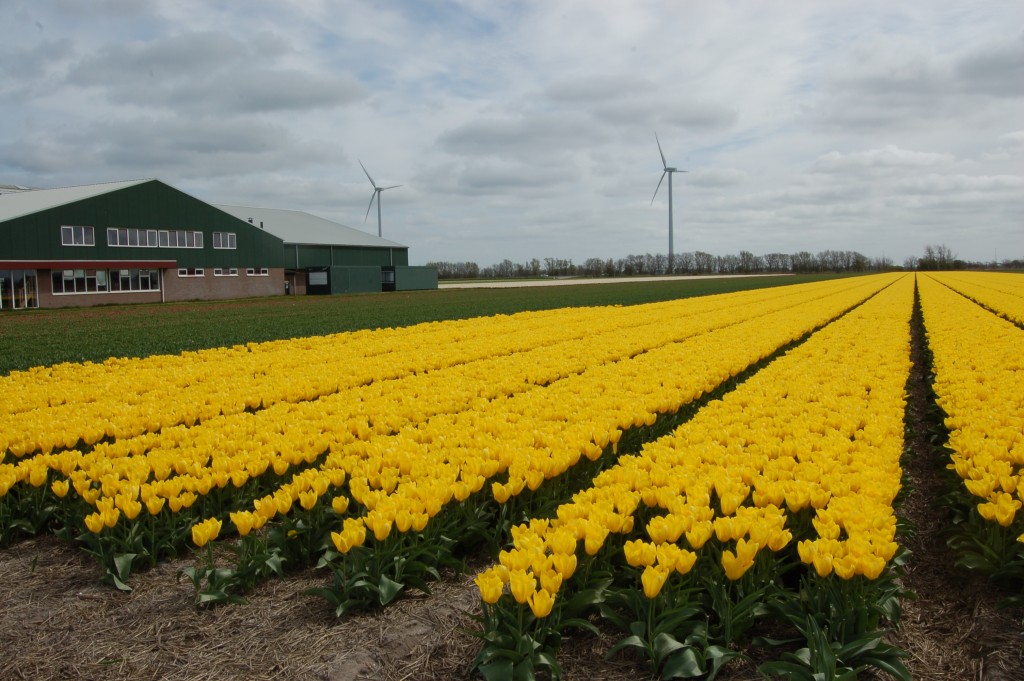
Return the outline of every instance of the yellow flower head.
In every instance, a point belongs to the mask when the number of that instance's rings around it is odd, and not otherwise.
[[[649,566],[654,564],[657,557],[657,546],[653,543],[649,543],[639,539],[636,540],[626,541],[624,545],[624,553],[628,564],[633,567]]]
[[[193,525],[191,530],[193,542],[197,547],[203,547],[210,541],[215,540],[221,530],[222,521],[217,518],[209,518]]]
[[[536,587],[536,579],[530,574],[524,570],[511,570],[509,574],[509,582],[510,590],[517,603],[523,604],[528,602]]]
[[[652,599],[656,598],[660,593],[670,572],[665,566],[657,565],[658,566],[650,565],[645,568],[641,576],[641,580],[645,597]]]
[[[554,597],[547,589],[543,588],[530,595],[529,600],[529,605],[535,617],[540,618],[546,617],[552,610],[554,602]]]
[[[492,567],[477,575],[475,582],[481,594],[481,598],[485,603],[492,604],[496,603],[499,599],[502,593],[504,585],[500,571]]]
[[[248,511],[230,512],[230,519],[234,525],[239,535],[243,537],[247,535],[252,530],[254,522],[254,516],[252,512]]]

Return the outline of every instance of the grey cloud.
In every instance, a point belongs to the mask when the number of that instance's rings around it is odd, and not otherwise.
[[[916,126],[923,120],[945,119],[977,113],[984,106],[978,97],[1024,98],[1024,36],[973,45],[949,56],[910,46],[883,42],[865,44],[848,54],[826,81],[825,95],[809,105],[810,117],[818,123],[831,127],[849,127],[867,129],[888,126],[896,128]]]
[[[594,143],[603,136],[597,128],[578,115],[543,115],[523,116],[513,119],[479,119],[442,133],[438,139],[439,146],[450,153],[472,156],[496,154],[516,157],[554,150],[580,149]]]
[[[146,43],[138,42],[109,45],[93,55],[85,58],[68,75],[69,83],[81,85],[135,85],[142,81],[178,80],[204,76],[211,71],[219,70],[230,64],[237,64],[255,56],[250,53],[250,47],[225,33],[206,31],[178,35]]]
[[[119,179],[158,176],[173,182],[178,176],[189,178],[244,174],[258,170],[297,169],[331,161],[336,151],[324,145],[296,140],[285,127],[256,120],[217,120],[190,121],[166,118],[138,118],[104,122],[57,134],[50,131],[30,135],[0,149],[0,153],[11,167],[50,173],[68,171],[75,167],[118,168]]]
[[[738,116],[736,109],[696,96],[677,98],[670,93],[662,93],[649,79],[628,74],[606,75],[556,81],[544,90],[544,98],[559,105],[575,105],[576,110],[591,114],[600,121],[620,125],[634,125],[641,124],[698,128],[720,128],[735,125]]]
[[[42,41],[31,49],[20,51],[9,47],[0,49],[0,63],[3,67],[0,71],[0,87],[13,87],[17,84],[21,84],[18,90],[27,91],[33,89],[37,81],[47,75],[54,66],[72,55],[74,51],[72,42],[68,37],[53,41]]]
[[[832,173],[839,173],[862,170],[867,171],[932,167],[953,163],[953,157],[947,154],[910,151],[891,144],[881,148],[845,154],[833,151],[818,157],[814,163],[814,169],[819,172]]]
[[[1015,40],[1008,40],[985,45],[961,57],[955,65],[955,72],[963,90],[988,94],[993,96],[1018,98],[1024,96],[1024,32]]]
[[[535,198],[557,194],[559,187],[579,181],[579,171],[567,161],[554,159],[550,162],[530,164],[491,157],[476,159],[436,166],[418,174],[417,179],[428,191],[465,196],[480,196],[485,195],[514,197],[513,202],[528,196]]]
[[[109,101],[151,108],[167,108],[195,112],[241,112],[295,110],[348,104],[366,97],[366,89],[356,78],[347,74],[324,74],[274,67],[274,56],[285,52],[284,46],[273,36],[263,35],[244,42],[220,32],[202,32],[180,35],[149,43],[134,43],[109,47],[83,61],[67,75],[69,83],[102,89]]]
[[[748,176],[747,172],[733,168],[722,168],[720,169],[711,169],[695,171],[688,173],[683,181],[688,185],[707,188],[720,188],[734,186],[742,183]]]
[[[544,91],[546,97],[553,101],[590,104],[650,94],[656,92],[656,87],[649,79],[628,74],[607,75],[568,79],[560,79],[550,84]]]
[[[1019,192],[1024,190],[1024,176],[1011,175],[971,176],[962,174],[950,175],[931,174],[921,177],[908,178],[898,183],[897,192],[915,195],[934,195],[945,198],[955,195],[960,195],[966,199],[968,195],[989,194],[998,194]]]

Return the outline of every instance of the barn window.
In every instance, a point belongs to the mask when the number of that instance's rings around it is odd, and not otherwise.
[[[95,246],[93,226],[61,226],[61,243],[65,246]]]

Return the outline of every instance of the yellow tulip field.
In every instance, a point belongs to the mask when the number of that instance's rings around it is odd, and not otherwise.
[[[763,674],[802,678],[875,669],[908,680],[902,652],[882,639],[899,622],[904,432],[912,314],[919,301],[949,452],[948,467],[961,530],[953,535],[965,566],[1018,580],[1024,556],[1024,276],[961,272],[870,275],[639,305],[567,308],[259,343],[161,356],[45,366],[0,376],[0,545],[51,532],[96,557],[110,586],[130,591],[133,573],[192,550],[198,561],[180,575],[192,581],[198,607],[241,601],[256,583],[310,565],[323,570],[324,586],[310,593],[331,603],[337,615],[387,605],[411,588],[427,592],[446,567],[461,568],[464,557],[485,555],[488,565],[476,575],[481,604],[475,671],[487,679],[559,676],[558,646],[568,632],[620,630],[616,652],[635,654],[662,678],[714,677],[769,627],[794,634],[760,669]]]

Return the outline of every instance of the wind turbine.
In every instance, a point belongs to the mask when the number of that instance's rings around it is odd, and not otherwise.
[[[654,200],[666,175],[668,176],[668,196],[669,214],[668,212],[669,234],[668,269],[670,275],[673,271],[673,208],[672,185],[672,174],[678,172],[689,172],[684,170],[679,170],[673,167],[668,166],[663,152],[660,146],[660,141],[655,132],[656,140],[663,165],[663,172],[652,198],[651,204],[653,205]]]
[[[401,187],[403,185],[396,185],[384,187],[379,187],[363,165],[360,160],[359,163],[374,189],[366,214],[364,217],[364,224],[368,216],[371,209],[375,198],[377,202],[378,212],[378,237],[382,237],[381,222],[381,215],[380,194],[384,191],[393,188]]]

